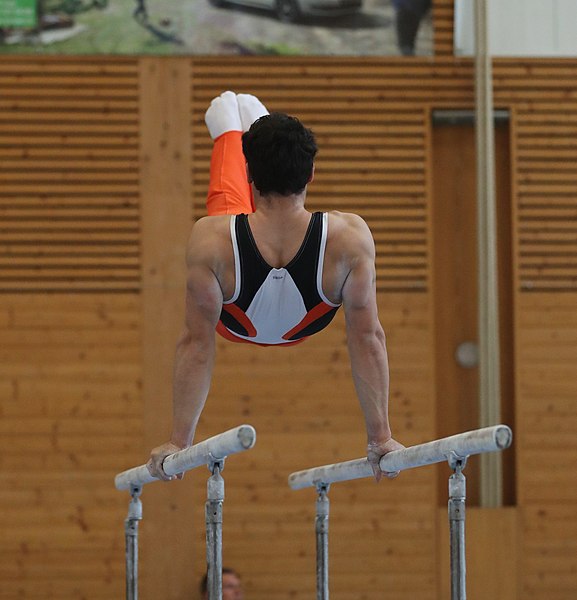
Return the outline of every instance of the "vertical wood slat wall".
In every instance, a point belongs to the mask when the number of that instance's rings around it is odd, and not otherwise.
[[[126,500],[110,487],[120,453],[123,465],[139,462],[143,436],[140,350],[140,295],[133,286],[112,294],[103,276],[103,288],[89,296],[76,293],[84,286],[69,276],[66,290],[45,280],[46,291],[16,295],[11,287],[0,298],[0,332],[5,369],[0,377],[2,428],[1,491],[3,540],[0,572],[7,598],[108,598],[122,595],[122,523]],[[398,436],[410,444],[434,436],[431,355],[432,307],[427,285],[431,277],[427,206],[429,190],[427,123],[429,109],[472,106],[472,63],[439,57],[434,60],[309,60],[169,59],[190,64],[194,215],[200,214],[210,145],[200,120],[209,97],[228,87],[260,94],[275,108],[294,112],[318,131],[322,149],[315,191],[311,190],[311,206],[324,208],[334,194],[343,210],[360,211],[377,231],[381,315],[389,337],[393,377],[392,414]],[[575,175],[570,163],[577,91],[573,61],[499,61],[495,64],[495,94],[497,105],[512,109],[512,130],[516,287],[517,468],[520,534],[518,597],[566,599],[577,589],[575,534],[571,519],[576,504],[573,432],[577,426],[574,336],[575,293],[574,262],[577,240],[573,234]],[[255,452],[229,464],[227,483],[225,558],[244,572],[252,598],[304,597],[313,590],[312,537],[313,496],[287,491],[284,477],[292,469],[357,456],[362,445],[362,427],[347,373],[341,320],[308,347],[279,356],[219,344],[219,364],[211,399],[198,433],[201,437],[243,420],[255,423],[260,434]],[[394,598],[436,598],[435,499],[433,476],[422,471],[396,481],[390,492],[354,485],[333,491],[333,589],[335,598],[377,598],[385,586]],[[18,95],[16,83],[32,73],[68,71],[77,98],[92,98],[101,111],[103,87],[86,83],[96,73],[127,71],[133,87],[136,67],[148,59],[114,60],[73,60],[74,68],[60,59],[9,59],[0,66],[2,110],[0,191],[13,190],[1,216],[18,216],[29,201],[26,189],[12,190],[31,128],[24,128],[16,141],[11,123],[29,120],[30,97],[43,97],[43,80],[32,75],[27,91]],[[127,140],[147,124],[137,119],[140,89],[125,120]],[[56,167],[52,181],[43,178],[44,190],[63,198],[63,172]],[[196,473],[187,484],[197,507],[203,502],[204,476]],[[109,187],[110,177],[104,172],[92,174],[94,185],[118,198],[124,188]],[[165,548],[146,559],[145,568],[169,569]],[[200,550],[190,572],[183,575],[192,587],[204,557]],[[126,172],[131,195],[139,174],[133,162]],[[42,172],[45,155],[26,163],[29,172]],[[107,110],[126,111],[112,90]],[[196,542],[202,543],[202,518],[195,508]],[[131,202],[131,227],[137,227],[139,212]],[[368,505],[382,510],[366,525]],[[140,257],[138,235],[126,245]],[[21,477],[21,452],[27,457],[28,475]],[[86,148],[66,160],[89,160]],[[408,253],[395,269],[394,250]],[[3,226],[3,252],[12,252]],[[60,137],[60,152],[69,151],[66,137]],[[31,248],[42,254],[41,234]],[[403,288],[390,275],[404,273]],[[551,280],[565,294],[550,293]],[[383,115],[401,120],[398,130]],[[35,116],[31,122],[40,128],[43,117]],[[55,101],[65,111],[69,99]],[[149,502],[156,502],[157,491],[148,493]],[[391,566],[383,572],[382,553]],[[100,256],[114,247],[103,243]]]

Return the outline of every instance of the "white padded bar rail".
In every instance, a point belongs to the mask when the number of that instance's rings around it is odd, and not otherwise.
[[[471,431],[391,452],[381,458],[380,465],[381,470],[389,472],[398,471],[440,462],[447,461],[452,451],[458,456],[464,458],[471,455],[500,450],[510,447],[512,440],[512,431],[507,425],[497,425],[490,427]],[[289,486],[295,490],[318,485],[363,478],[373,477],[372,469],[365,458],[322,466],[293,473],[289,477]]]
[[[170,476],[190,470],[199,466],[208,464],[212,459],[220,460],[226,457],[252,448],[256,441],[256,431],[251,425],[242,425],[207,439],[197,444],[166,457],[163,463],[163,468],[166,474]],[[115,485],[118,490],[128,490],[134,486],[139,486],[159,480],[150,475],[145,464],[117,474],[115,478]]]

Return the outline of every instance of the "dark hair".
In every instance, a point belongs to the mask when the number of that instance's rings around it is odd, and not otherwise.
[[[199,588],[200,590],[201,597],[204,597],[208,589],[208,573],[206,573],[201,580]],[[234,569],[226,567],[222,567],[222,574],[231,574],[235,576],[240,579],[239,575]]]
[[[243,134],[242,139],[243,152],[247,162],[250,176],[257,190],[263,195],[274,193],[282,195],[298,194],[304,190],[312,175],[317,146],[314,135],[311,130],[304,127],[297,118],[281,113],[271,113],[260,118],[254,122],[248,131]]]

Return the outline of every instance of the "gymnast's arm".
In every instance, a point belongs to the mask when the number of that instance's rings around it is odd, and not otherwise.
[[[347,341],[355,389],[364,415],[367,433],[367,455],[377,480],[382,476],[378,465],[379,458],[390,451],[404,447],[393,439],[388,416],[389,370],[385,334],[379,320],[376,297],[375,251],[373,239],[366,224],[359,219],[360,226],[355,226],[356,250],[351,265],[351,269],[345,281],[342,293],[347,332]],[[386,473],[391,478],[398,473]]]
[[[191,445],[200,415],[204,407],[210,386],[215,356],[215,330],[221,311],[223,298],[219,283],[210,265],[211,258],[207,255],[212,244],[201,235],[195,236],[194,227],[187,255],[188,272],[187,277],[185,327],[177,343],[175,358],[173,380],[173,426],[170,441],[152,450],[148,466],[152,475],[165,480],[171,479],[162,471],[162,463],[166,456]]]

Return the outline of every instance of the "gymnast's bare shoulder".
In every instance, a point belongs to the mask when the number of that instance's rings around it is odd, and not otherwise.
[[[354,248],[360,243],[366,243],[373,244],[373,237],[367,224],[362,217],[356,214],[337,211],[329,211],[329,235],[344,238],[340,241],[345,241],[345,238],[350,239]]]
[[[193,226],[188,242],[186,260],[189,270],[194,267],[199,266],[210,269],[218,281],[225,299],[231,296],[234,290],[234,257],[230,233],[230,215],[221,216],[206,216],[197,220]]]
[[[373,268],[375,257],[375,248],[372,234],[366,222],[357,214],[332,211],[329,214],[327,243],[325,257],[325,263],[323,273],[323,289],[329,300],[338,303],[342,302],[342,292],[344,284],[352,270],[361,264],[366,264]]]

